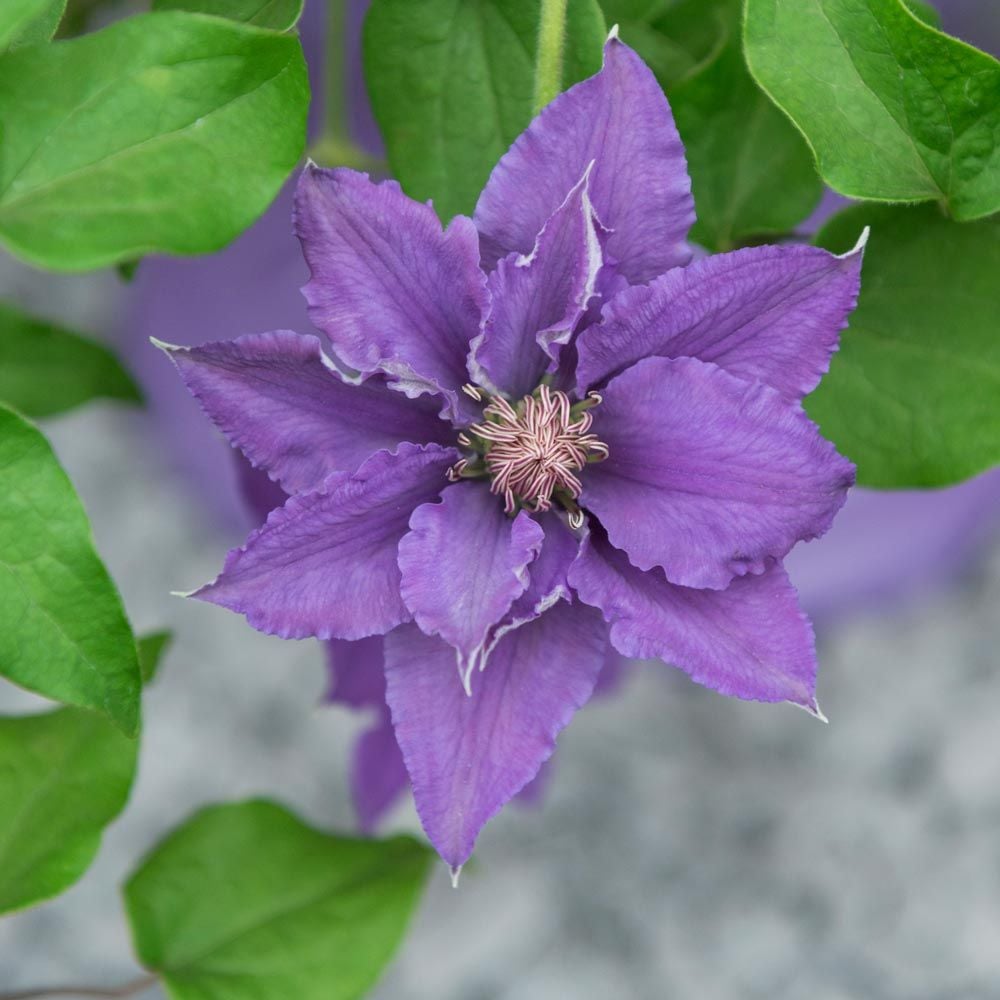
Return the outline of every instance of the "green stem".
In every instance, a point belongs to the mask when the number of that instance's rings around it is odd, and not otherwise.
[[[324,137],[347,145],[351,141],[346,109],[346,48],[345,41],[347,14],[345,0],[331,0],[327,4],[327,24],[324,57]]]
[[[541,0],[540,26],[537,47],[534,95],[534,114],[538,112],[559,94],[562,88],[562,70],[567,0]]]
[[[345,37],[347,26],[347,0],[329,0],[327,7],[327,25],[324,58],[324,124],[322,133],[309,150],[309,156],[322,166],[346,166],[370,172],[386,172],[386,165],[380,160],[370,156],[358,147],[352,139],[347,109],[348,86]]]

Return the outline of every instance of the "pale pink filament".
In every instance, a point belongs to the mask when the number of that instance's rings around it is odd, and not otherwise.
[[[580,496],[582,486],[575,473],[584,467],[591,456],[602,459],[607,457],[608,449],[594,434],[587,433],[592,423],[591,413],[584,411],[574,418],[568,396],[543,385],[536,395],[525,397],[516,409],[503,397],[495,396],[484,410],[484,420],[468,429],[470,433],[490,444],[483,459],[492,478],[491,491],[504,497],[506,513],[513,513],[518,502],[538,512],[551,509],[553,493],[557,491],[574,500]]]

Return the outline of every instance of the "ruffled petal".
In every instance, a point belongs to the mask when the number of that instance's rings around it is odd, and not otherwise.
[[[576,378],[582,392],[646,356],[691,357],[715,364],[744,379],[770,384],[789,400],[798,401],[814,389],[825,372],[858,295],[864,242],[848,254],[839,257],[818,248],[800,245],[755,247],[706,257],[685,268],[672,270],[646,286],[630,288],[616,296],[604,310],[604,321],[583,331],[576,341],[579,358]]]
[[[551,511],[534,517],[544,534],[538,554],[527,568],[528,584],[523,593],[514,600],[504,617],[491,629],[480,664],[481,669],[486,665],[487,659],[504,635],[538,617],[560,600],[572,601],[572,594],[568,580],[568,570],[578,556],[580,541],[564,523],[559,515]]]
[[[546,222],[529,256],[514,253],[502,259],[487,280],[493,305],[481,340],[475,345],[470,368],[478,382],[519,398],[533,391],[586,312],[603,263],[602,236],[588,194],[590,167],[554,214]]]
[[[410,530],[400,542],[398,555],[403,600],[419,627],[428,635],[438,635],[453,648],[462,682],[468,689],[471,672],[483,662],[489,633],[528,586],[527,566],[536,557],[543,541],[543,529],[524,511],[512,519],[505,514],[500,500],[480,482],[460,482],[445,489],[439,503],[429,503],[415,509],[409,522]]]
[[[569,572],[572,585],[582,601],[600,609],[611,627],[611,640],[617,651],[631,658],[659,658],[684,670],[694,681],[727,695],[768,702],[790,701],[816,713],[815,686],[817,667],[812,627],[798,605],[797,595],[783,568],[776,563],[761,574],[736,578],[725,590],[701,590],[671,585],[657,568],[645,573],[631,564],[624,553],[612,547],[600,532],[595,532],[582,544],[580,557]]]
[[[377,452],[352,475],[335,472],[318,489],[292,496],[284,506],[272,512],[262,527],[251,534],[245,546],[229,553],[220,577],[191,595],[245,615],[254,629],[288,638],[356,639],[387,631],[411,618],[399,594],[400,578],[396,554],[412,510],[436,496],[446,484],[446,470],[458,459],[458,452],[435,445],[420,446],[402,444],[396,453]]]
[[[593,431],[609,447],[609,459],[584,471],[581,504],[598,516],[614,545],[624,550],[633,564],[644,571],[659,565],[673,584],[722,590],[734,576],[762,572],[772,560],[782,558],[797,541],[817,537],[827,530],[854,480],[854,466],[835,451],[805,414],[768,386],[743,380],[711,364],[691,359],[649,358],[614,378],[602,392],[604,402],[593,411]]]
[[[161,345],[174,362],[189,390],[234,446],[240,449],[255,467],[262,468],[290,494],[317,487],[332,471],[352,472],[377,450],[396,448],[402,442],[447,444],[454,435],[450,425],[438,418],[431,398],[408,400],[403,394],[389,390],[380,375],[356,385],[349,384],[324,355],[318,338],[285,331],[245,336],[190,348]]]
[[[637,55],[613,34],[606,43],[602,71],[565,91],[543,109],[499,161],[479,199],[474,218],[480,232],[484,267],[492,268],[499,259],[513,252],[528,253],[545,221],[561,203],[591,161],[595,161],[589,193],[600,222],[612,230],[606,249],[630,283],[643,283],[671,268],[686,264],[691,257],[685,238],[695,216],[683,148],[667,101],[654,76]]]
[[[383,636],[372,636],[357,641],[331,640],[326,645],[331,682],[327,697],[329,702],[371,712],[372,722],[357,739],[352,752],[350,768],[350,790],[362,831],[370,835],[381,819],[407,789],[409,780],[392,725],[386,698]]]
[[[469,697],[455,676],[453,650],[439,638],[427,636],[412,624],[398,629],[386,638],[387,696],[396,733],[411,780],[417,810],[427,835],[445,861],[455,870],[469,858],[481,827],[534,776],[554,749],[556,736],[589,698],[602,664],[606,646],[606,627],[598,613],[584,606],[561,602],[539,618],[504,637]]]
[[[347,169],[325,170],[309,164],[301,176],[296,194],[295,225],[312,277],[303,289],[314,324],[328,336],[341,361],[362,372],[382,371],[391,376],[409,396],[430,392],[444,396],[453,419],[463,419],[472,412],[457,391],[468,379],[466,363],[470,342],[480,334],[489,301],[484,276],[480,270],[477,237],[472,221],[458,215],[443,232],[432,207],[409,199],[394,180],[373,184],[366,175]]]

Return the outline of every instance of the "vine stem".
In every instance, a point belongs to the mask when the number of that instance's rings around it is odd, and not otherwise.
[[[349,144],[351,139],[347,113],[346,93],[347,87],[346,46],[345,40],[348,18],[345,0],[328,0],[326,7],[327,22],[324,54],[324,136],[338,143]]]
[[[94,998],[98,1000],[120,1000],[140,994],[154,985],[158,980],[156,975],[147,975],[118,987],[110,988],[78,987],[65,987],[39,988],[0,994],[0,1000],[41,1000],[45,998],[65,997]]]
[[[540,20],[536,60],[534,95],[534,113],[536,114],[560,93],[562,81],[563,54],[566,18],[567,0],[541,0]]]
[[[347,0],[327,0],[326,7],[327,22],[324,55],[323,126],[320,134],[308,151],[308,155],[322,166],[345,166],[372,173],[387,173],[385,162],[361,149],[354,140],[348,112],[350,94],[346,39],[349,25],[349,14]]]

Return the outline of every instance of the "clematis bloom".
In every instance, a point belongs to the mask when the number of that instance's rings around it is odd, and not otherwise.
[[[374,759],[400,751],[425,831],[454,872],[467,860],[482,825],[535,777],[563,727],[592,694],[608,655],[662,659],[724,694],[770,702],[789,701],[816,713],[814,637],[781,562],[793,545],[826,532],[854,480],[854,467],[823,439],[800,405],[825,372],[858,291],[862,248],[840,257],[806,245],[754,247],[691,262],[686,237],[694,215],[683,149],[664,95],[642,61],[611,33],[600,72],[559,96],[538,115],[495,167],[472,219],[458,215],[443,231],[431,207],[351,170],[306,167],[297,190],[294,224],[312,275],[304,290],[313,323],[330,341],[331,357],[316,338],[281,330],[187,349],[165,345],[190,390],[231,442],[290,496],[195,596],[244,614],[253,627],[281,637],[335,639],[334,654],[346,666],[334,695],[358,705],[385,697],[389,714],[371,732]],[[404,779],[398,765],[358,782],[385,780],[370,799],[375,814]]]

